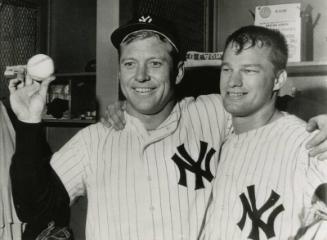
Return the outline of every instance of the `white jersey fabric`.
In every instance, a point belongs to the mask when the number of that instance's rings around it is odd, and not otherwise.
[[[8,115],[5,107],[0,100],[0,240],[20,240],[22,237],[22,230],[24,226],[17,217],[13,202],[12,195],[12,190],[10,181],[9,170],[12,157],[14,153],[15,147],[15,132],[12,124]]]
[[[296,239],[303,234],[299,229],[312,223],[311,231],[325,231],[319,234],[325,238],[318,238],[327,240],[327,230],[322,227],[327,225],[320,221],[316,223],[314,219],[327,218],[327,211],[326,206],[320,202],[312,205],[312,201],[315,189],[322,184],[327,182],[327,162],[308,157],[308,152],[305,148],[305,144],[311,136],[305,129],[305,123],[293,115],[286,114],[279,119],[262,127],[238,135],[233,133],[228,138],[222,147],[220,161],[214,182],[213,199],[208,209],[207,218],[201,239],[220,240],[236,240],[251,239],[255,240],[276,239],[285,240]],[[319,233],[312,232],[311,237]],[[304,239],[317,239],[315,238],[300,238]]]
[[[191,240],[196,238],[200,229],[212,187],[212,180],[217,167],[220,147],[230,124],[229,118],[223,108],[221,99],[219,95],[200,96],[195,100],[191,97],[178,102],[169,116],[155,131],[147,132],[139,120],[125,113],[126,127],[121,131],[106,128],[101,123],[85,128],[75,136],[58,152],[52,157],[51,164],[63,182],[69,194],[72,201],[79,195],[88,195],[88,207],[86,227],[86,236],[88,240],[126,240],[130,239],[149,240],[183,239]]]

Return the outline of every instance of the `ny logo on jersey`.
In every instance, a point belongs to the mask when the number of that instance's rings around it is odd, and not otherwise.
[[[252,185],[247,187],[250,203],[244,193],[241,194],[240,197],[243,207],[243,214],[241,220],[236,224],[243,230],[246,220],[247,214],[252,222],[252,228],[250,233],[248,237],[249,239],[258,240],[260,239],[259,234],[259,229],[262,229],[268,239],[274,237],[275,235],[274,227],[274,223],[275,219],[279,213],[281,213],[284,209],[283,205],[281,204],[273,209],[273,210],[268,217],[267,224],[261,220],[261,215],[274,206],[280,197],[277,193],[272,190],[269,199],[263,204],[261,208],[257,209],[254,185]]]
[[[175,153],[171,159],[177,164],[180,174],[180,178],[178,184],[187,187],[186,169],[187,170],[195,174],[195,189],[199,189],[204,188],[203,178],[204,178],[211,182],[213,178],[213,176],[210,170],[210,162],[213,156],[216,151],[212,148],[207,152],[208,143],[200,141],[200,152],[197,161],[196,161],[189,155],[185,149],[184,144],[177,147],[178,152],[181,156],[181,157]],[[201,169],[201,164],[205,158],[205,170]]]

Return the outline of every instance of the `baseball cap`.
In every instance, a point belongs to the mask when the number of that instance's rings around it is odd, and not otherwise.
[[[111,34],[111,40],[115,48],[119,49],[120,43],[130,34],[137,31],[143,30],[147,30],[155,32],[160,35],[166,38],[179,53],[179,49],[180,50],[178,37],[177,36],[177,32],[174,27],[174,24],[168,20],[160,17],[149,14],[145,14],[134,18],[126,24],[121,26],[117,29]]]

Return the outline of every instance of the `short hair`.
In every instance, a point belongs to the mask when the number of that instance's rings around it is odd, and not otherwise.
[[[224,53],[230,43],[236,44],[238,48],[236,53],[239,54],[245,49],[255,47],[267,47],[271,49],[270,54],[270,60],[274,66],[275,71],[286,69],[287,62],[288,56],[288,49],[286,40],[284,36],[280,31],[259,26],[250,25],[248,26],[242,27],[234,32],[227,38],[224,49]]]
[[[181,57],[179,53],[176,49],[171,43],[172,42],[162,35],[154,31],[148,30],[141,30],[134,32],[126,36],[120,44],[120,46],[118,50],[119,58],[121,54],[121,47],[127,45],[132,42],[136,40],[149,38],[154,37],[155,37],[161,41],[168,44],[172,47],[172,51],[170,52],[171,58],[172,56],[174,68],[176,68],[178,63],[181,59]]]

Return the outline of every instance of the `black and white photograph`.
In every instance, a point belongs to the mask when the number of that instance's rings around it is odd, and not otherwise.
[[[0,240],[269,240],[327,240],[327,0],[0,0]]]

